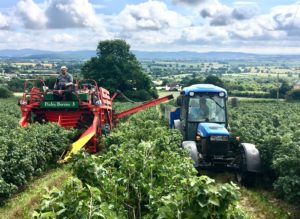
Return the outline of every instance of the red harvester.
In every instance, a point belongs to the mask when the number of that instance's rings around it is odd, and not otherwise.
[[[24,87],[24,92],[22,97],[19,102],[22,113],[22,117],[19,123],[23,128],[30,123],[39,122],[39,123],[54,122],[65,128],[82,128],[86,129],[77,141],[72,144],[69,149],[66,150],[62,157],[63,161],[68,160],[71,156],[73,154],[77,153],[82,147],[93,153],[97,152],[103,149],[101,145],[101,138],[102,134],[109,133],[118,122],[120,118],[169,100],[173,98],[172,95],[152,100],[143,104],[120,113],[115,113],[112,107],[112,102],[119,93],[115,93],[111,98],[109,91],[97,85],[96,81],[92,80],[81,80],[76,82],[72,90],[49,90],[45,85],[44,80],[26,80]]]

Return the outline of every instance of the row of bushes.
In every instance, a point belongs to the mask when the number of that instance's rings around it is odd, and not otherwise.
[[[232,96],[240,97],[259,98],[276,98],[277,96],[276,92],[274,93],[273,91],[272,93],[260,91],[229,91],[229,95]],[[279,98],[284,98],[288,100],[300,100],[300,89],[295,89],[297,90],[292,90],[288,91],[285,95],[279,95]]]
[[[51,166],[55,165],[60,156],[70,143],[74,136],[74,132],[63,129],[54,124],[41,125],[35,124],[25,128],[21,128],[18,123],[20,116],[20,112],[17,106],[15,98],[11,100],[2,100],[0,108],[0,191],[0,205],[14,193],[27,184],[29,180],[38,175]]]
[[[85,153],[78,154],[72,166],[74,177],[64,186],[63,190],[54,189],[47,194],[33,216],[40,218],[158,218],[243,218],[244,216],[237,207],[239,193],[236,186],[232,184],[218,184],[213,180],[205,176],[198,177],[192,161],[187,152],[183,150],[178,146],[181,140],[181,134],[176,130],[169,130],[161,119],[155,109],[150,109],[132,116],[126,123],[122,123],[105,141],[108,149],[104,153],[91,156]]]
[[[296,89],[296,90],[289,91],[287,94],[286,99],[289,100],[300,100],[300,89]]]
[[[270,94],[269,92],[255,91],[230,91],[229,94],[231,96],[243,97],[256,98],[270,98]]]
[[[0,98],[8,98],[13,96],[13,94],[10,90],[3,86],[0,86]]]
[[[300,115],[299,111],[300,107],[300,103],[290,103],[281,101],[276,103],[262,102],[263,103],[247,102],[241,102],[238,108],[234,108],[230,109],[231,128],[232,132],[242,137],[242,141],[252,143],[257,145],[262,156],[264,175],[268,175],[272,181],[277,195],[289,201],[300,202],[300,126]]]

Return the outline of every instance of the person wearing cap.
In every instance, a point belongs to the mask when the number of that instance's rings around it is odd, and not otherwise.
[[[61,73],[57,78],[54,87],[55,90],[59,90],[59,91],[63,90],[63,92],[60,92],[56,93],[56,96],[62,96],[60,95],[64,93],[65,99],[70,99],[71,95],[73,82],[73,78],[71,74],[66,71],[68,70],[66,66],[62,66],[60,70],[61,72]],[[57,98],[61,99],[59,97]]]
[[[67,72],[67,68],[66,66],[62,66],[60,70],[61,72],[62,73],[58,76],[54,86],[55,91],[56,90],[63,90],[68,89],[66,88],[70,86],[73,85],[73,79],[72,75]]]

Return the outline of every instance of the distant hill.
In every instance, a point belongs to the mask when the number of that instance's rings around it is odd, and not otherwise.
[[[189,59],[187,60],[196,59],[219,59],[217,60],[228,59],[255,58],[259,55],[253,54],[235,52],[209,52],[205,53],[191,52],[186,51],[174,52],[151,52],[137,51],[133,51],[138,58],[141,59]]]
[[[236,52],[209,52],[203,53],[183,51],[177,52],[151,52],[137,51],[133,51],[138,58],[142,60],[153,60],[157,59],[170,60],[215,60],[220,61],[225,60],[223,61],[230,60],[250,60],[254,61],[263,60],[269,61],[284,60],[295,60],[300,61],[300,54],[294,55],[271,54],[256,54]]]
[[[203,53],[183,51],[175,52],[158,52],[136,51],[134,50],[133,52],[139,60],[184,60],[246,60],[296,60],[300,60],[300,55],[264,55],[247,53],[233,52],[209,52]],[[87,60],[96,55],[96,51],[92,50],[68,51],[50,51],[44,50],[24,49],[19,50],[0,50],[0,58],[5,59],[5,58],[14,59],[47,59],[82,60]]]
[[[49,54],[54,52],[48,51],[39,50],[29,49],[14,50],[10,50],[8,49],[6,50],[0,50],[0,56],[3,57],[8,57],[13,58],[24,57],[34,55],[41,55],[47,53]]]
[[[20,50],[0,50],[0,57],[3,58],[13,58],[20,59],[18,58],[27,59],[72,59],[85,60],[90,58],[94,56],[96,56],[96,51],[90,50],[70,51],[54,51],[40,50],[26,49],[22,49]]]

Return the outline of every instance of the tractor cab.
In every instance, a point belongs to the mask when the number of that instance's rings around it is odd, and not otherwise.
[[[199,170],[207,169],[210,170],[216,169],[220,170],[224,169],[236,171],[241,174],[240,178],[244,183],[249,185],[254,183],[256,173],[260,171],[260,157],[259,152],[253,144],[241,143],[236,140],[228,130],[228,124],[227,107],[226,103],[228,96],[225,89],[209,84],[197,84],[185,88],[181,91],[180,95],[177,99],[178,108],[172,109],[169,116],[170,122],[170,126],[180,130],[183,136],[182,147],[189,150],[191,156],[195,163],[195,167]]]
[[[177,103],[180,107],[180,119],[182,128],[181,130],[183,134],[185,140],[195,140],[195,136],[201,133],[201,135],[225,134],[228,135],[228,132],[225,131],[228,126],[227,110],[226,106],[227,94],[226,90],[220,88],[213,85],[208,85],[205,84],[201,85],[195,85],[190,87],[184,88],[177,100]]]

